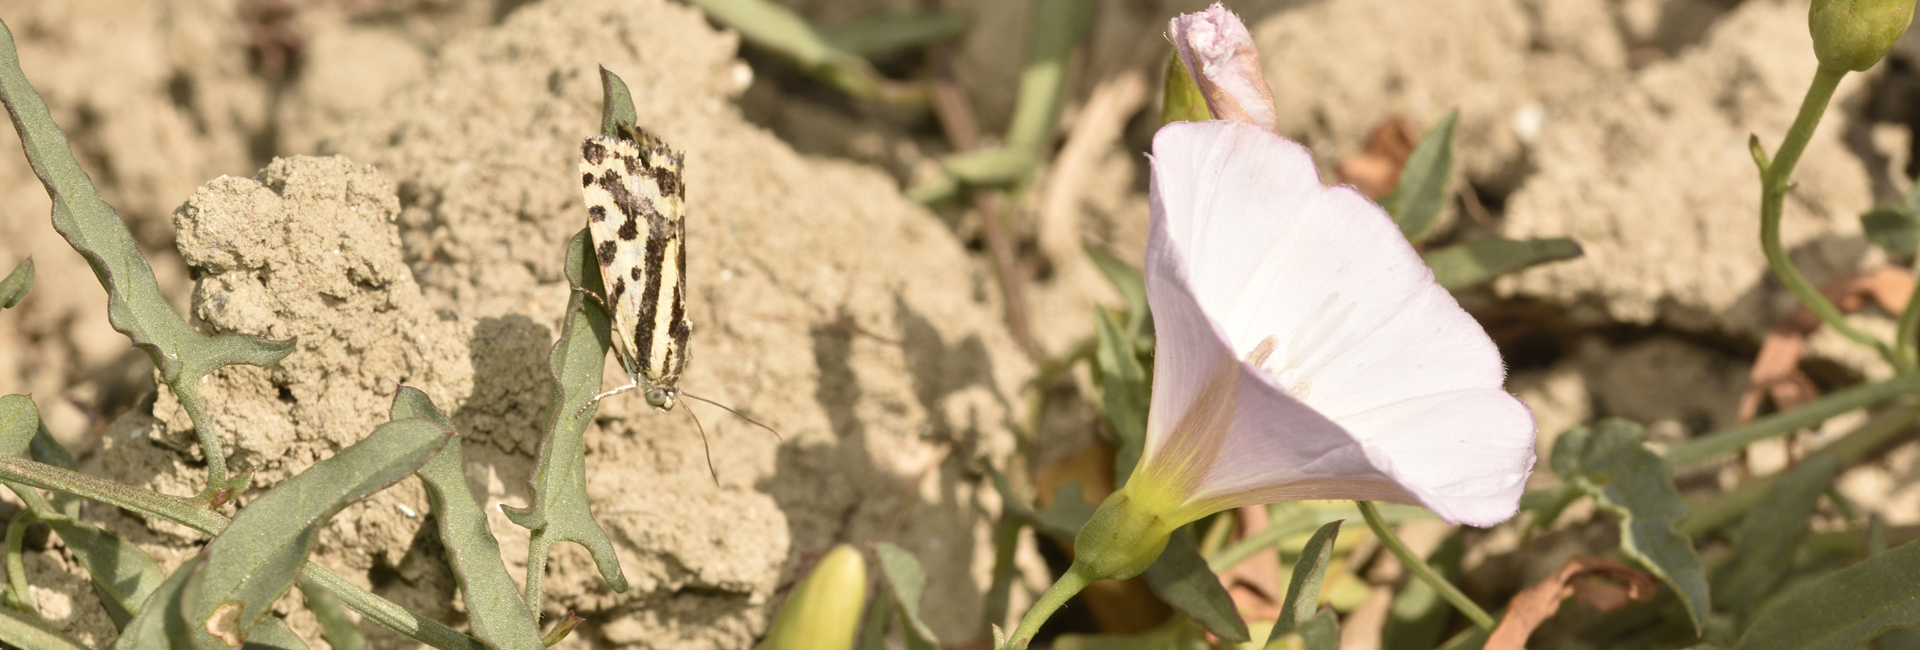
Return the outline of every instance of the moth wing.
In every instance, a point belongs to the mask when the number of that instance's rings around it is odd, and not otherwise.
[[[638,158],[640,152],[632,142],[596,135],[583,141],[580,166],[584,198],[588,209],[590,234],[606,291],[606,302],[612,313],[613,342],[624,366],[632,373],[638,373],[642,351],[635,349],[633,338],[640,324],[640,290],[647,282],[644,247],[649,225],[641,204],[640,178],[629,172],[629,162]]]

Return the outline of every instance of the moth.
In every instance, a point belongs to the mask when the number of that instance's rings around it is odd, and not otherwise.
[[[581,145],[580,172],[592,243],[607,294],[599,301],[611,314],[613,349],[630,379],[627,384],[596,395],[581,407],[581,413],[604,398],[632,390],[642,390],[646,402],[658,412],[670,412],[683,396],[711,404],[779,436],[778,432],[726,406],[682,391],[678,385],[689,359],[689,346],[693,328],[686,305],[686,204],[682,152],[673,151],[661,138],[636,127],[625,127],[620,137],[590,136]],[[704,429],[688,410],[706,444]],[[707,458],[710,471],[714,471],[709,448]]]

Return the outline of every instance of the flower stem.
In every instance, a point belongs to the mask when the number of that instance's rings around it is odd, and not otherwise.
[[[1793,123],[1771,162],[1761,161],[1762,198],[1761,207],[1761,237],[1764,254],[1773,273],[1790,292],[1826,324],[1847,338],[1875,350],[1902,373],[1912,371],[1913,365],[1884,342],[1848,323],[1837,307],[1817,290],[1791,262],[1782,243],[1780,225],[1785,195],[1792,187],[1791,174],[1817,127],[1837,87],[1848,70],[1823,64],[1818,69]]]
[[[1045,621],[1071,598],[1085,588],[1091,581],[1083,572],[1080,565],[1076,563],[1067,570],[1047,591],[1043,593],[1022,618],[1012,635],[1008,636],[1008,647],[1012,650],[1020,650],[1026,648]]]
[[[1356,501],[1359,510],[1373,532],[1382,542],[1410,571],[1433,587],[1442,597],[1468,617],[1480,629],[1490,631],[1495,627],[1495,619],[1413,553],[1393,532],[1380,514],[1376,506],[1370,501]]]
[[[1720,454],[1737,452],[1756,442],[1816,426],[1835,416],[1858,409],[1872,406],[1903,395],[1920,393],[1920,375],[1905,375],[1877,382],[1859,385],[1829,394],[1815,401],[1738,426],[1699,437],[1673,447],[1663,454],[1663,459],[1671,466],[1684,466],[1706,460]]]

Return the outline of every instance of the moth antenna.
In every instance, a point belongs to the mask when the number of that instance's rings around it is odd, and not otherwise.
[[[719,487],[718,475],[712,459],[710,445],[706,434],[702,425],[695,414],[689,409],[684,409],[695,424],[698,431],[702,439],[707,464],[716,487]]]
[[[732,408],[709,399],[692,394],[682,390],[679,394],[717,407],[723,409],[741,419],[766,430],[775,435],[777,440],[784,440],[783,436],[776,430],[771,427],[752,418]]]
[[[604,398],[608,397],[632,390],[638,387],[638,383],[630,383],[630,384],[613,389],[596,395],[592,397],[576,411],[574,417],[577,418],[586,413],[587,410],[595,405]]]

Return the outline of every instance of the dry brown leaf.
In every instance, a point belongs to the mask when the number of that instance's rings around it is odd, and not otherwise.
[[[1410,120],[1398,116],[1385,119],[1371,131],[1366,149],[1339,162],[1336,166],[1336,174],[1341,182],[1352,185],[1370,198],[1379,199],[1394,190],[1405,164],[1420,136],[1419,131]]]
[[[1653,598],[1657,585],[1650,576],[1624,563],[1597,557],[1576,556],[1551,576],[1514,596],[1509,603],[1508,610],[1485,644],[1484,650],[1521,650],[1531,633],[1559,610],[1561,603],[1569,596],[1575,596],[1598,611],[1610,611],[1631,603],[1645,602]]]
[[[1750,372],[1749,385],[1739,401],[1739,420],[1744,423],[1756,417],[1764,399],[1770,397],[1776,410],[1784,411],[1819,398],[1818,388],[1797,366],[1808,339],[1823,323],[1808,308],[1800,305],[1766,335]],[[1845,314],[1864,308],[1869,299],[1889,313],[1897,314],[1903,311],[1916,283],[1910,271],[1896,267],[1884,267],[1864,274],[1850,273],[1829,280],[1820,287],[1821,293]]]

